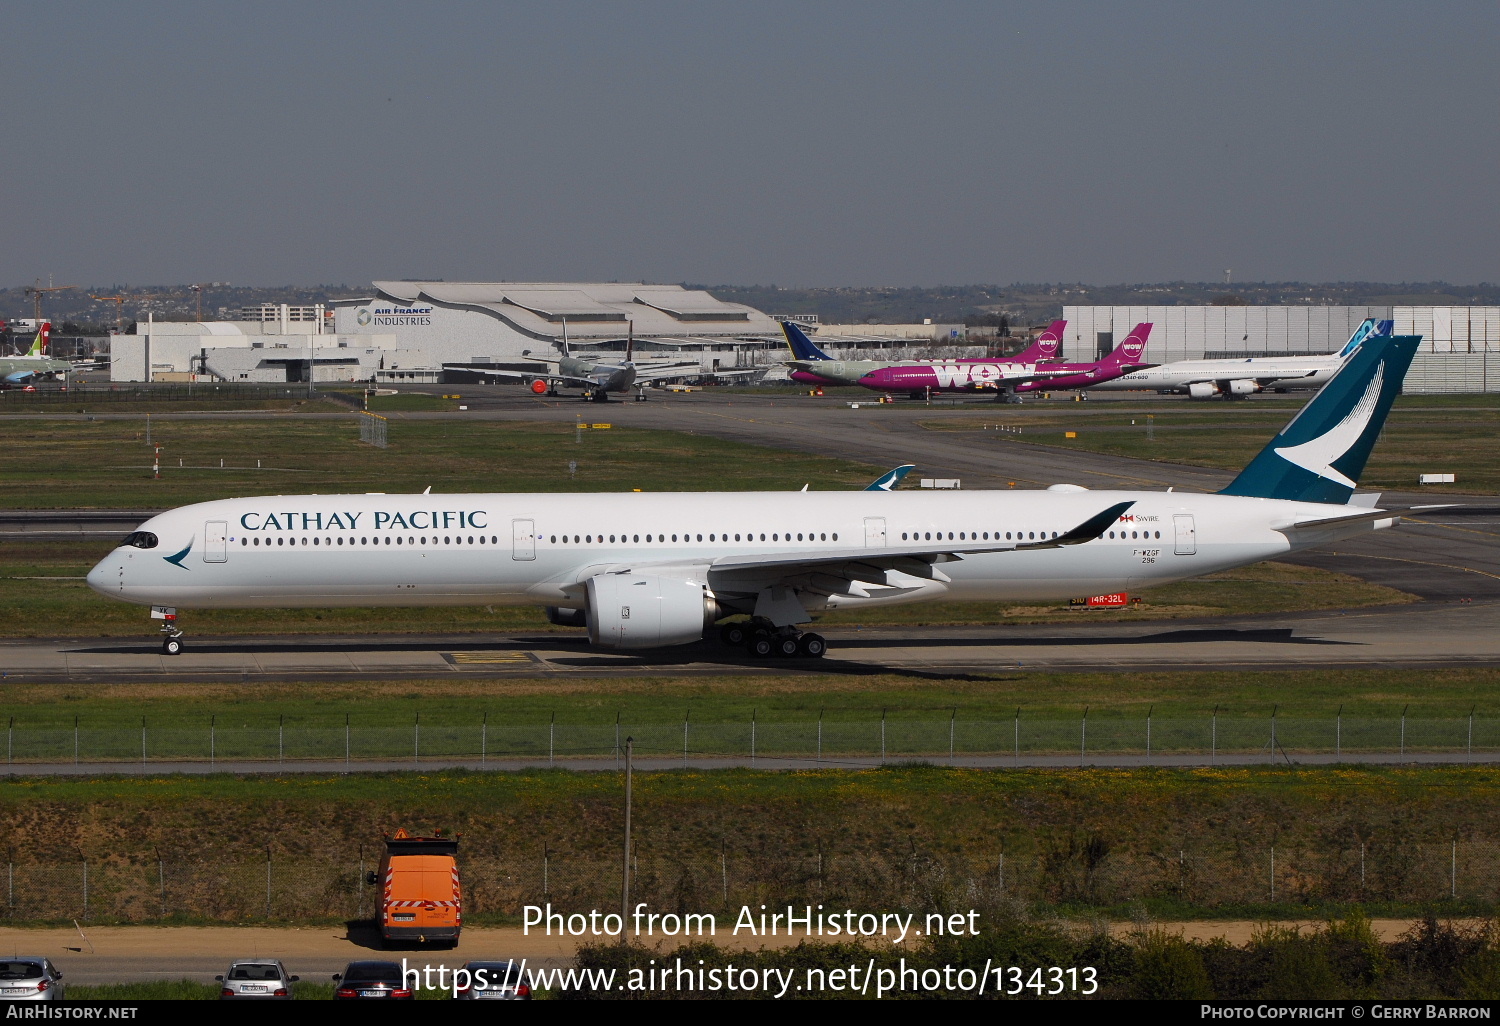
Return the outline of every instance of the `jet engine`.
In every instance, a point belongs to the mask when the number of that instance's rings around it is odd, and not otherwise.
[[[533,393],[540,395],[545,394],[548,390],[548,386],[546,381],[538,379],[531,383],[530,388]]]
[[[716,601],[708,595],[706,584],[700,581],[631,573],[592,576],[587,583],[588,626],[591,645],[609,648],[648,648],[687,644],[702,638],[706,627],[723,615]]]
[[[1214,383],[1208,382],[1193,382],[1188,385],[1188,393],[1191,398],[1208,398],[1217,394],[1217,389]]]
[[[1233,395],[1248,395],[1260,391],[1260,386],[1257,381],[1250,379],[1237,379],[1229,382],[1229,392]]]

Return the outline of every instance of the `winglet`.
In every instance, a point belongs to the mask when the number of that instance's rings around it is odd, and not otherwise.
[[[866,487],[865,491],[893,491],[911,470],[915,469],[915,465],[901,465],[886,474],[878,478]]]
[[[833,359],[816,346],[796,324],[790,321],[783,321],[782,325],[783,331],[794,357],[799,360],[824,361],[829,361]]]
[[[1052,548],[1082,544],[1099,538],[1118,520],[1119,516],[1135,504],[1134,499],[1116,504],[1099,513],[1058,537],[1036,542],[1028,542],[1017,545],[1017,549],[1033,549]]]

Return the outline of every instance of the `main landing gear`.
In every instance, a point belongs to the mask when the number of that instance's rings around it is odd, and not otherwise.
[[[826,640],[819,634],[799,631],[790,627],[777,627],[765,620],[753,619],[749,621],[737,621],[726,624],[720,629],[720,642],[732,647],[743,647],[754,658],[820,658],[827,652]]]

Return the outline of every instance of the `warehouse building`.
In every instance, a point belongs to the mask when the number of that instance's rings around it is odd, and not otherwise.
[[[424,352],[452,380],[494,369],[535,369],[527,357],[549,359],[562,355],[565,342],[574,355],[623,352],[632,338],[639,359],[697,360],[704,371],[762,366],[782,360],[785,349],[778,323],[749,306],[720,301],[706,292],[670,285],[603,283],[466,283],[421,281],[377,281],[370,297],[333,303],[335,332],[341,337],[393,333],[400,349]]]
[[[1223,359],[1283,355],[1309,355],[1337,352],[1365,318],[1393,319],[1396,334],[1420,334],[1424,339],[1405,382],[1407,393],[1500,391],[1500,307],[1304,306],[1064,306],[1062,315],[1068,320],[1063,353],[1069,360],[1088,361],[1106,353],[1140,321],[1154,324],[1143,359],[1156,364],[1192,359]]]

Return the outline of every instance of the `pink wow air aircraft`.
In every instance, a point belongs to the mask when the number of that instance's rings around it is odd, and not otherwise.
[[[1113,351],[1101,360],[1090,363],[1043,363],[1024,369],[998,361],[957,361],[887,367],[869,372],[857,381],[861,386],[881,392],[906,392],[918,399],[935,392],[995,392],[997,401],[1012,401],[1018,393],[1085,387],[1115,378],[1150,365],[1139,362],[1153,324],[1141,322]]]
[[[801,383],[817,385],[856,385],[866,374],[888,368],[925,366],[922,361],[837,360],[818,348],[796,324],[788,321],[781,325],[794,358],[787,363],[790,379]],[[1056,320],[1019,354],[999,361],[976,359],[954,361],[959,364],[984,364],[1005,368],[1003,376],[1029,375],[1034,365],[1055,359],[1067,320]]]

